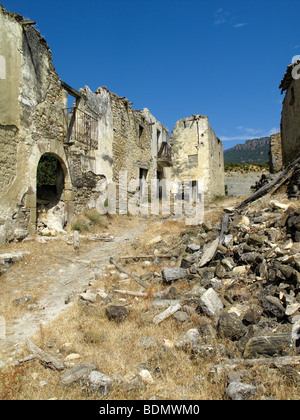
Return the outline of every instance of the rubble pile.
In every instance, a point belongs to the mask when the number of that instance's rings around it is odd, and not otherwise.
[[[226,377],[227,387],[224,391],[224,398],[236,400],[270,397],[263,393],[264,387],[257,388],[257,382],[244,367],[262,365],[275,367],[283,378],[296,385],[300,383],[299,367],[300,363],[300,209],[296,202],[283,202],[272,199],[265,206],[261,200],[245,207],[224,209],[223,219],[214,226],[209,222],[203,222],[201,226],[186,229],[168,246],[160,236],[151,243],[153,261],[143,261],[143,267],[160,266],[162,272],[150,271],[139,277],[130,273],[130,269],[122,270],[120,264],[111,259],[112,267],[121,269],[123,278],[130,277],[140,285],[132,290],[117,290],[115,285],[108,285],[107,290],[99,290],[92,286],[79,296],[79,303],[95,309],[102,307],[103,314],[113,325],[131,319],[133,308],[137,301],[144,299],[150,300],[150,305],[140,317],[153,325],[154,336],[145,336],[134,344],[145,350],[145,359],[136,371],[122,377],[106,371],[101,373],[95,362],[73,365],[79,356],[73,349],[71,365],[67,368],[71,354],[65,359],[60,382],[62,386],[68,386],[76,382],[81,384],[82,389],[87,389],[109,398],[111,391],[117,387],[125,387],[126,392],[141,392],[142,388],[157,381],[158,362],[152,358],[146,359],[148,348],[154,349],[176,362],[179,353],[187,354],[194,363],[202,365],[203,360],[209,361],[211,365],[209,381],[219,383]],[[185,332],[173,342],[156,338],[155,333],[167,319],[180,324]],[[103,343],[105,337],[101,332],[92,330],[89,334],[85,332],[85,340],[94,344]],[[48,361],[50,356],[39,351],[35,357]],[[148,289],[152,283],[159,291],[150,294]]]
[[[217,231],[217,239],[204,246],[201,250],[193,252],[190,244],[186,247],[189,254],[182,259],[181,264],[187,271],[188,275],[199,276],[199,283],[191,289],[193,294],[197,290],[199,295],[196,310],[212,319],[210,325],[214,330],[214,334],[231,339],[242,358],[251,358],[262,356],[285,356],[291,354],[300,353],[300,238],[300,208],[271,200],[268,207],[258,210],[253,207],[248,209],[241,214],[233,212],[228,215],[229,222],[221,245]],[[212,250],[213,256],[205,266],[201,266],[203,255],[208,250]],[[187,304],[192,303],[194,296],[186,300]],[[217,241],[217,247],[211,244]]]
[[[187,352],[193,360],[200,361],[208,358],[219,363],[212,364],[211,381],[218,381],[221,374],[227,373],[228,386],[223,397],[236,400],[255,398],[257,391],[255,385],[243,371],[237,370],[235,366],[273,363],[281,369],[281,373],[296,383],[300,383],[300,376],[298,371],[300,348],[300,209],[294,204],[285,204],[272,199],[266,207],[259,209],[254,205],[241,211],[234,209],[225,209],[223,221],[227,221],[226,225],[219,223],[214,227],[208,222],[203,223],[201,228],[184,230],[169,250],[171,256],[177,250],[178,257],[172,257],[161,272],[151,276],[144,276],[144,280],[161,284],[161,290],[153,295],[151,303],[152,322],[157,328],[167,319],[172,318],[183,325],[188,325],[186,333],[176,343],[168,343],[167,339],[163,345],[154,337],[144,337],[139,345],[144,348],[157,346],[172,354],[173,350]],[[147,295],[147,288],[141,292],[115,290],[107,293],[102,301],[107,317],[111,320],[113,315],[116,322],[122,322],[123,316],[130,317],[130,313],[125,306],[112,304],[122,292],[126,303],[126,295],[140,299]],[[154,382],[155,370],[150,361],[141,372],[133,374],[131,385],[141,387],[146,375],[149,381]],[[100,381],[99,392],[107,396],[115,381],[105,373],[105,382]],[[168,251],[162,239],[153,243],[154,253]],[[89,375],[98,377],[104,374],[93,368]],[[73,375],[78,366],[63,374],[62,381],[68,375]],[[177,282],[184,282],[185,288],[177,287]],[[122,319],[117,319],[120,312]],[[90,303],[96,301],[89,298]]]

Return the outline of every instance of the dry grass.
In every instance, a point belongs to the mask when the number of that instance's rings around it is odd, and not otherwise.
[[[101,372],[117,380],[107,398],[111,400],[145,400],[154,397],[164,400],[225,400],[224,392],[227,386],[226,377],[228,370],[216,375],[211,370],[214,365],[221,362],[216,358],[193,358],[190,354],[175,348],[174,343],[184,335],[188,329],[197,327],[210,321],[203,316],[193,315],[187,323],[180,324],[172,317],[157,326],[151,321],[161,309],[153,309],[151,303],[154,293],[165,287],[159,282],[152,281],[147,291],[148,298],[137,298],[113,294],[112,304],[126,305],[129,311],[129,317],[120,324],[108,320],[105,314],[105,307],[100,300],[92,305],[86,305],[79,300],[67,311],[47,325],[41,324],[40,330],[32,339],[38,346],[62,360],[67,356],[62,347],[68,342],[73,352],[79,354],[80,358],[72,363],[68,362],[70,367],[84,363],[94,362]],[[57,399],[62,400],[73,400],[106,399],[103,396],[89,394],[78,384],[65,388],[60,383],[61,373],[45,368],[37,360],[17,369],[10,367],[0,370],[0,399],[37,400]],[[41,294],[46,293],[48,285],[38,283],[39,272],[49,260],[59,268],[66,258],[74,258],[74,248],[60,242],[50,241],[46,244],[28,243],[19,244],[19,249],[30,250],[32,254],[13,267],[14,272],[13,281],[11,270],[9,280],[5,275],[1,277],[0,302],[0,311],[10,307],[10,319],[16,317],[19,309],[11,304],[13,289],[22,287],[22,294],[31,294],[38,300]],[[148,243],[157,236],[161,236],[164,242],[159,251],[170,250],[179,236],[187,227],[182,222],[154,219],[147,221],[148,227],[139,238],[131,238],[130,243],[122,245],[122,255],[136,255],[153,254],[154,247]],[[250,380],[257,388],[255,399],[268,398],[280,400],[289,399],[299,399],[300,395],[296,385],[284,380],[280,370],[262,366],[246,369]],[[116,289],[139,290],[139,286],[131,278],[121,280],[118,271],[108,264],[102,276],[93,283],[92,290],[104,289],[109,293]],[[148,368],[152,375],[154,382],[131,390],[116,379],[130,374],[138,374],[142,368]],[[145,275],[159,272],[166,260],[157,265],[146,266],[141,260],[122,261],[128,270],[136,275]],[[135,218],[115,216],[108,232],[113,235],[124,229],[124,222],[128,228],[141,222]],[[141,347],[141,339],[145,336],[157,339],[158,346],[146,350]],[[179,280],[174,286],[182,293],[191,287],[185,280]],[[89,250],[94,244],[82,241],[78,257]],[[218,338],[218,343],[233,351],[232,343],[222,341]],[[216,214],[210,213],[211,222],[215,222]],[[244,366],[235,366],[235,370],[245,370]],[[25,348],[20,357],[29,355]],[[14,293],[13,298],[19,297],[21,293]],[[89,338],[95,337],[92,343]],[[25,269],[30,264],[30,270]],[[49,279],[50,283],[56,279]]]
[[[153,313],[149,312],[149,301],[137,303],[134,299],[129,299],[134,301],[130,307],[130,315],[129,319],[120,324],[108,321],[104,314],[104,308],[92,309],[81,304],[75,305],[67,315],[62,317],[49,327],[43,327],[43,333],[36,336],[34,341],[40,346],[60,357],[59,349],[66,343],[70,343],[75,352],[81,355],[80,363],[87,363],[93,361],[98,367],[100,371],[110,376],[123,376],[133,373],[138,373],[142,366],[147,366],[152,372],[154,379],[154,384],[143,385],[142,389],[130,391],[121,386],[116,385],[109,395],[109,399],[121,400],[128,399],[148,399],[154,396],[164,399],[219,399],[223,393],[225,384],[219,384],[219,392],[213,383],[200,381],[197,375],[208,375],[210,363],[201,363],[201,366],[191,360],[187,354],[171,349],[163,351],[160,346],[149,350],[143,350],[140,345],[141,337],[146,336],[153,337],[163,343],[165,339],[173,342],[182,337],[186,329],[173,320],[169,320],[159,327],[154,326],[152,322]],[[66,389],[59,384],[60,373],[45,369],[38,362],[34,362],[27,371],[22,381],[22,389],[18,390],[16,397],[20,399],[46,399],[50,398],[65,399],[82,399],[99,398],[99,396],[88,396],[79,385]],[[103,333],[103,340],[98,343],[90,343],[85,340],[85,333],[91,330]],[[48,385],[41,389],[40,381],[46,381]],[[51,349],[47,348],[48,343],[55,343]]]
[[[188,324],[180,325],[173,319],[167,320],[157,327],[151,322],[155,313],[150,309],[150,299],[127,298],[127,305],[131,313],[127,320],[119,324],[108,320],[104,313],[104,307],[99,303],[91,307],[78,302],[68,312],[47,326],[42,327],[39,333],[33,339],[37,345],[61,359],[66,356],[60,351],[65,343],[70,343],[73,352],[82,356],[75,364],[94,362],[100,371],[114,378],[137,373],[145,367],[151,371],[154,381],[151,385],[143,383],[141,388],[130,390],[117,382],[107,398],[111,400],[145,400],[155,396],[161,400],[224,400],[224,392],[227,385],[225,373],[218,378],[211,374],[211,367],[219,361],[213,358],[194,360],[190,354],[172,348],[172,344],[182,337],[188,328],[198,326],[195,319]],[[60,373],[45,368],[39,362],[34,361],[20,371],[11,369],[3,372],[0,381],[3,399],[30,399],[43,400],[47,399],[74,400],[105,399],[101,396],[88,394],[79,384],[66,388],[59,383]],[[269,397],[276,400],[299,399],[299,391],[295,384],[284,382],[278,370],[265,367],[247,368],[248,375],[257,387],[256,399]],[[160,343],[157,347],[145,350],[139,345],[143,336],[155,338]],[[84,335],[91,330],[101,334],[98,342],[88,342]],[[168,343],[168,347],[162,348],[163,343]],[[237,370],[246,368],[236,367]],[[46,385],[42,386],[43,380]],[[7,392],[8,388],[13,390]]]

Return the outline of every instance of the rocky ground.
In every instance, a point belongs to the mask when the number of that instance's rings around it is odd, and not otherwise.
[[[12,386],[15,398],[27,399],[34,393],[38,399],[229,399],[298,399],[300,349],[300,202],[288,200],[284,194],[273,197],[267,196],[239,210],[230,203],[223,203],[223,207],[216,205],[207,212],[205,222],[196,227],[186,227],[182,221],[140,219],[137,227],[132,220],[117,241],[93,245],[93,251],[86,244],[75,259],[73,245],[64,244],[57,250],[55,272],[60,274],[39,299],[19,294],[17,299],[10,297],[14,307],[25,307],[26,311],[16,320],[14,308],[7,327],[13,331],[2,344],[4,362],[8,355],[16,370],[26,367],[23,386]],[[2,277],[3,292],[15,269],[15,282],[22,273],[26,277],[26,269],[17,262]],[[41,316],[49,310],[51,293],[54,301],[60,300],[60,309],[47,318]],[[23,329],[26,318],[36,326],[31,331]],[[40,286],[50,270],[36,276]],[[15,347],[14,354],[6,347],[8,339]],[[24,348],[16,345],[27,338],[31,339]],[[41,319],[49,321],[44,324],[40,323]],[[70,304],[73,308],[64,312]],[[49,323],[50,319],[61,315]]]

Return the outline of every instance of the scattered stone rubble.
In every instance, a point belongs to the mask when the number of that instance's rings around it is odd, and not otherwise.
[[[24,257],[30,254],[30,252],[22,251],[24,252],[18,251],[20,252],[15,251],[17,252],[4,252],[0,253],[0,276],[4,274],[9,268],[11,265],[24,259]]]
[[[171,256],[176,251],[179,256],[170,258],[161,273],[155,273],[144,278],[149,282],[161,283],[162,290],[154,294],[151,307],[153,314],[153,324],[158,328],[165,319],[172,317],[178,322],[184,324],[196,315],[200,321],[195,328],[189,328],[181,339],[169,347],[167,340],[163,345],[153,337],[144,337],[140,345],[145,349],[157,346],[164,355],[176,359],[171,347],[189,354],[192,359],[212,358],[220,362],[211,367],[211,381],[218,381],[225,373],[228,385],[223,398],[237,400],[255,398],[257,391],[255,381],[251,383],[251,377],[241,370],[236,371],[236,367],[259,364],[271,364],[278,368],[283,377],[300,384],[300,376],[297,367],[300,363],[300,209],[293,201],[287,204],[272,199],[263,209],[256,203],[241,210],[225,209],[227,223],[225,227],[220,223],[215,226],[205,223],[201,227],[185,229],[169,251]],[[143,383],[153,383],[150,361],[139,373],[130,374],[123,378],[110,377],[98,370],[96,364],[80,365],[67,370],[61,375],[61,384],[66,386],[79,381],[84,388],[108,397],[111,388],[116,384],[130,390],[142,389]],[[87,305],[93,305],[99,297],[106,308],[106,316],[113,322],[122,322],[130,316],[130,309],[125,306],[112,304],[118,293],[132,295],[136,292],[117,290],[112,294],[102,290],[98,292],[88,291],[80,296],[80,300]],[[186,281],[185,291],[176,287],[176,281]],[[139,299],[147,295],[147,289],[135,293]],[[160,241],[152,245],[161,252]]]

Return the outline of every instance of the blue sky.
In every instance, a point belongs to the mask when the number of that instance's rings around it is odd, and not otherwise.
[[[300,0],[294,0],[144,0],[0,0],[6,9],[20,14],[37,22],[36,27],[46,39],[53,54],[54,65],[61,79],[76,89],[87,85],[94,91],[100,86],[105,86],[111,91],[132,101],[134,109],[146,108],[172,132],[176,120],[196,114],[207,115],[216,134],[223,142],[224,149],[252,138],[267,136],[279,130],[283,96],[278,87],[287,67],[295,55],[300,55]]]

